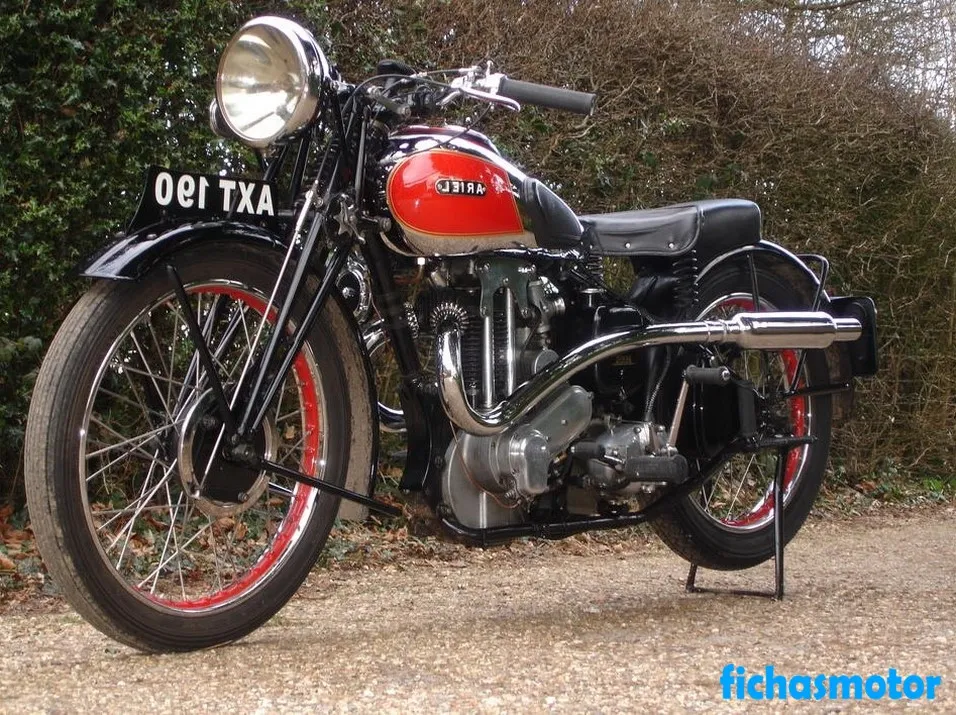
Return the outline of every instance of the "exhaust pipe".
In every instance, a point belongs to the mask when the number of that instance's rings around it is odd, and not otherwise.
[[[453,423],[466,432],[481,436],[498,434],[524,416],[560,385],[579,372],[602,360],[637,349],[653,346],[675,344],[734,344],[746,349],[823,349],[835,342],[852,342],[862,335],[862,322],[853,318],[835,318],[824,312],[768,312],[737,314],[729,319],[652,325],[642,329],[618,332],[598,337],[576,348],[538,373],[503,402],[487,410],[476,411],[467,400],[461,368],[460,329],[454,325],[441,328],[438,335],[436,355],[440,397],[446,413]]]

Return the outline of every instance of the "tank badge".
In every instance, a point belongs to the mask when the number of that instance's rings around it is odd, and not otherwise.
[[[484,197],[487,192],[487,188],[484,182],[451,178],[441,178],[436,183],[436,190],[438,194],[452,196],[465,196]]]

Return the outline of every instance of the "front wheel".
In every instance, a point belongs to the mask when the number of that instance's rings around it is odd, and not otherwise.
[[[146,651],[192,650],[237,640],[259,626],[282,607],[306,577],[327,538],[340,500],[298,483],[225,459],[216,404],[166,273],[160,267],[136,283],[100,282],[78,301],[60,329],[41,367],[29,413],[25,449],[25,478],[29,507],[38,544],[51,575],[73,607],[97,628],[120,641]],[[339,305],[330,300],[294,361],[292,370],[251,441],[265,458],[331,482],[344,485],[352,473],[369,474],[371,414],[364,368],[354,335]],[[279,271],[273,254],[246,247],[211,246],[177,255],[176,265],[230,401],[241,408],[240,376],[253,368],[278,311],[266,307]]]
[[[652,524],[656,532],[671,549],[689,561],[710,569],[731,570],[747,568],[769,559],[773,553],[773,521],[776,508],[772,490],[779,458],[776,450],[736,454],[697,490],[678,501],[673,508]],[[808,516],[820,487],[827,463],[831,432],[831,396],[827,395],[781,398],[795,383],[802,388],[829,384],[829,374],[825,355],[819,350],[807,351],[800,376],[796,374],[801,356],[799,350],[759,351],[726,346],[715,351],[719,362],[751,382],[769,407],[758,411],[758,432],[765,436],[784,435],[814,438],[814,443],[788,451],[784,467],[785,541],[792,539]],[[754,302],[752,277],[746,265],[727,264],[716,268],[701,284],[698,319],[727,318],[740,311],[806,310],[799,296],[776,274],[757,267],[758,305]],[[694,428],[686,411],[681,431]],[[705,460],[692,460],[693,466],[698,469]]]

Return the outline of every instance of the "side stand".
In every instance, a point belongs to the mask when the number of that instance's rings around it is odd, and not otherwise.
[[[775,584],[773,592],[750,590],[720,589],[714,589],[697,586],[696,579],[698,564],[691,563],[685,585],[686,591],[692,593],[720,593],[770,598],[779,601],[784,598],[784,547],[785,543],[784,528],[784,504],[783,491],[787,457],[791,447],[780,446],[778,450],[778,460],[773,485],[774,513],[773,523],[774,529],[774,544]]]

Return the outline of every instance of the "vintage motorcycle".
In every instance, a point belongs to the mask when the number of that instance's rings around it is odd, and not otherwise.
[[[422,73],[398,61],[383,61],[373,78],[351,85],[332,67],[310,31],[287,19],[260,16],[235,33],[221,57],[210,121],[214,131],[257,150],[263,173],[257,180],[150,168],[142,201],[127,231],[87,263],[82,275],[96,280],[68,315],[44,358],[30,409],[25,448],[26,487],[36,538],[50,573],[75,609],[106,634],[146,652],[198,649],[240,639],[274,615],[300,587],[322,550],[343,498],[389,516],[400,510],[374,496],[380,423],[405,430],[408,447],[401,489],[421,493],[450,534],[481,546],[527,536],[554,538],[650,521],[669,547],[696,565],[742,570],[773,555],[774,513],[781,508],[788,540],[803,524],[821,484],[830,444],[835,395],[876,369],[875,308],[870,298],[827,296],[824,258],[799,257],[762,238],[759,206],[744,200],[712,200],[600,215],[577,215],[543,182],[526,175],[473,128],[443,124],[441,115],[462,102],[519,110],[519,102],[589,115],[596,99],[590,94],[513,80],[488,66]],[[369,354],[385,345],[391,349],[400,377],[400,406],[379,404]],[[604,274],[609,257],[634,271],[629,290],[613,290]]]

